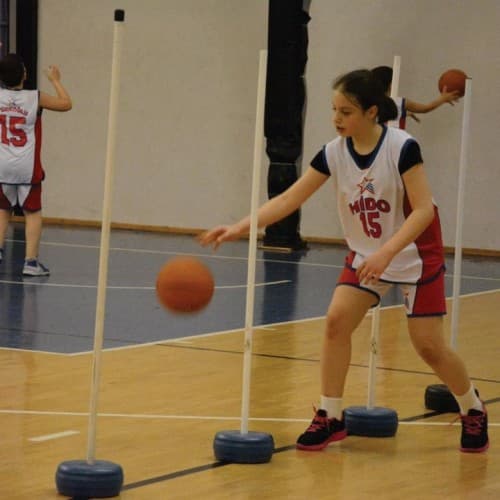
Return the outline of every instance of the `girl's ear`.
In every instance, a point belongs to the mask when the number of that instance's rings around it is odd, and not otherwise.
[[[371,107],[366,110],[366,112],[365,112],[368,117],[373,120],[376,120],[378,113],[378,106],[374,105],[371,106]]]

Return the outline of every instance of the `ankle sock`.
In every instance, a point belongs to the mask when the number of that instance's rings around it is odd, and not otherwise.
[[[467,415],[470,409],[475,409],[479,411],[483,411],[483,405],[481,401],[478,397],[476,393],[473,385],[471,384],[469,390],[464,394],[460,396],[453,394],[459,405],[460,409],[460,413],[463,415]]]
[[[335,418],[341,421],[342,415],[342,398],[337,398],[329,397],[321,395],[320,398],[320,408],[326,410],[329,418]]]

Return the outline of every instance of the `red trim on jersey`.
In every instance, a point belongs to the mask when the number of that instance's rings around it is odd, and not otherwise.
[[[434,218],[430,224],[415,241],[415,244],[423,265],[421,277],[417,282],[425,282],[436,276],[445,266],[444,261],[444,253],[439,215],[437,207],[434,204]],[[403,206],[405,218],[407,218],[412,211],[406,192],[405,191]]]
[[[402,97],[401,104],[401,115],[399,119],[399,129],[404,130],[405,130],[406,126],[406,118],[407,114],[406,109],[406,99]]]
[[[352,269],[353,262],[356,254],[355,252],[351,250],[346,256],[345,259],[345,265],[350,268]]]
[[[41,155],[42,133],[42,125],[41,114],[38,114],[35,124],[35,141],[34,156],[33,173],[31,181],[32,184],[38,184],[44,179],[45,175],[41,162]]]

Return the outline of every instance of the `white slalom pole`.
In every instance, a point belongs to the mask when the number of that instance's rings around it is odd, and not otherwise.
[[[255,276],[257,241],[260,175],[263,150],[264,121],[267,51],[260,50],[259,61],[256,114],[254,147],[253,170],[251,201],[247,282],[246,305],[245,332],[243,368],[241,423],[241,434],[248,434],[249,405],[250,397],[251,359],[252,353],[253,331]]]
[[[394,98],[398,97],[399,89],[400,72],[401,62],[401,57],[395,54],[393,62],[393,72],[391,86],[391,92],[390,97],[394,99]]]
[[[120,55],[121,51],[123,24],[123,18],[120,22],[115,17],[114,28],[111,76],[110,100],[108,122],[103,207],[98,281],[94,339],[94,347],[88,433],[87,461],[92,465],[95,459],[96,427],[101,357],[103,341],[107,279],[110,229],[115,152],[116,118],[118,106],[119,94]]]
[[[372,410],[375,406],[376,371],[376,365],[379,337],[380,315],[380,304],[372,309],[371,336],[371,344],[370,348],[369,365],[368,394],[367,408]]]
[[[369,359],[368,395],[367,408],[369,409],[373,409],[375,405],[376,372],[376,364],[379,338],[380,322],[380,304],[371,310],[371,343]],[[394,56],[392,81],[391,84],[391,98],[394,98],[398,96],[399,88],[399,83],[401,60],[401,56]]]
[[[452,310],[451,323],[451,336],[450,345],[454,350],[457,346],[457,341],[459,321],[460,295],[461,270],[462,262],[462,237],[463,217],[464,203],[465,183],[467,163],[469,128],[472,90],[472,80],[468,77],[465,83],[464,106],[462,125],[461,148],[459,169],[456,220],[454,259],[453,288]]]

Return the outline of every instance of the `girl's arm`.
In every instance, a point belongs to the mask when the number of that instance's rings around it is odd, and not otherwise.
[[[367,281],[376,281],[384,271],[392,259],[407,246],[416,240],[421,233],[428,227],[434,218],[435,214],[431,191],[424,171],[423,164],[418,164],[411,168],[402,175],[402,178],[412,211],[399,230],[376,252],[365,260],[358,268],[356,273],[360,282]]]
[[[43,108],[55,111],[69,111],[72,107],[72,101],[69,94],[60,81],[60,72],[58,66],[51,66],[46,70],[44,71],[47,77],[52,84],[55,90],[57,95],[53,96],[43,92],[40,92],[39,103],[40,108]]]
[[[426,104],[413,101],[405,98],[405,106],[407,111],[411,113],[427,113],[437,108],[446,103],[448,103],[452,105],[460,99],[460,95],[458,91],[448,92],[445,86],[443,91],[438,98],[431,102]]]
[[[261,206],[258,211],[258,227],[264,227],[272,224],[284,218],[299,208],[328,178],[328,176],[317,171],[316,169],[309,167],[304,174],[285,191],[279,195],[270,199]],[[218,226],[200,235],[198,239],[203,246],[212,245],[215,250],[220,244],[229,241],[235,240],[250,231],[250,216],[246,216],[238,222],[232,225],[226,226]]]

